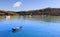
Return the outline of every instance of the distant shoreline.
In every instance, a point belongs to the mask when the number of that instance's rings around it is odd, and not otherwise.
[[[0,12],[0,16],[11,15],[11,16],[16,15],[23,15],[21,16],[28,15],[32,15],[30,16],[37,15],[44,15],[49,16],[47,15],[54,16],[60,16],[60,8],[46,8],[44,9],[37,10],[25,11],[21,11],[17,12],[11,11],[5,11],[1,10]]]

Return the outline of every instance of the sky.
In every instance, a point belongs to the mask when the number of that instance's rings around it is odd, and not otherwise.
[[[60,8],[60,0],[0,0],[0,10],[13,11],[21,11],[32,10],[41,9],[49,7],[54,8]]]

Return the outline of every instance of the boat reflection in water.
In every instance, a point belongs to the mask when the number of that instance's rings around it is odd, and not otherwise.
[[[17,32],[22,30],[22,26],[18,26],[20,27],[16,27],[12,28],[12,32]]]
[[[6,20],[9,20],[11,17],[12,16],[6,16]]]

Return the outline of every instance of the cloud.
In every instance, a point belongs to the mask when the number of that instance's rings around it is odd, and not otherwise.
[[[22,3],[23,2],[18,2],[20,1],[16,2],[13,4],[13,7],[20,7]]]

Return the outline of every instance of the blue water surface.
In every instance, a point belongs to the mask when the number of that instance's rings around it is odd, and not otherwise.
[[[51,21],[51,19],[47,19],[45,18],[43,19],[35,17],[36,18],[32,17],[32,18],[20,16],[18,17],[14,19],[15,18],[8,19],[10,20],[5,19],[5,18],[0,20],[0,37],[60,37],[60,22],[56,20]],[[15,27],[20,27],[18,26],[23,26],[22,30],[20,31],[12,32],[12,28]]]

